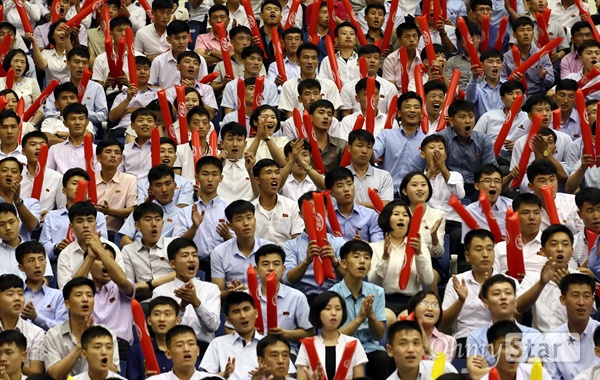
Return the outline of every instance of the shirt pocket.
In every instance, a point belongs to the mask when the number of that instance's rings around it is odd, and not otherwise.
[[[277,223],[276,230],[277,232],[285,235],[289,235],[291,231],[291,222],[289,216],[283,216],[277,220],[276,223]]]

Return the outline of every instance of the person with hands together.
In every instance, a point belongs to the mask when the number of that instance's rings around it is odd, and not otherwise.
[[[16,330],[6,330],[1,332],[0,333],[0,379],[5,380],[20,380],[27,377],[23,373],[22,369],[26,360],[27,354],[27,339],[22,333]]]
[[[250,372],[251,380],[283,380],[292,379],[288,375],[289,371],[290,345],[289,341],[281,335],[276,335],[270,334],[259,340],[257,347],[258,365],[254,370]],[[309,377],[310,380],[321,380],[321,377]]]
[[[256,136],[248,139],[248,145],[247,152],[252,153],[255,157],[257,162],[266,158],[272,159],[281,167],[285,166],[286,160],[282,150],[289,141],[287,137],[283,136],[275,136],[280,130],[279,112],[276,108],[266,104],[260,106],[253,111],[250,120],[250,127],[256,131]]]
[[[286,159],[286,164],[280,170],[281,182],[280,194],[290,199],[297,199],[308,191],[324,190],[325,186],[324,177],[311,166],[311,155],[312,149],[309,142],[305,139],[295,139],[286,144],[283,151]]]
[[[121,38],[124,38],[126,29],[132,27],[131,20],[122,16],[118,16],[110,19],[110,37],[112,41],[114,52],[98,52],[94,59],[90,61],[93,68],[93,72],[92,79],[102,85],[106,93],[110,94],[115,92],[119,93],[122,86],[129,87],[129,73],[127,51],[123,54],[122,63],[116,61],[118,58],[118,46]],[[109,72],[110,65],[108,63],[108,54],[111,54],[111,59],[114,59],[116,64],[122,64],[122,73]],[[112,76],[116,74],[122,74],[118,76]]]

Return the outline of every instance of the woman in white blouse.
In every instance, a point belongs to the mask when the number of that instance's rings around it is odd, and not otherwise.
[[[247,152],[253,153],[257,161],[264,158],[270,158],[277,162],[280,167],[284,167],[286,163],[285,157],[282,150],[289,141],[288,137],[274,137],[274,134],[280,130],[280,122],[277,109],[268,105],[263,105],[254,110],[250,118],[250,125],[256,132],[256,136],[247,140]]]
[[[325,373],[325,380],[332,380],[336,374],[342,367],[341,360],[346,346],[349,342],[356,341],[356,346],[348,369],[344,379],[353,379],[365,376],[364,366],[368,361],[364,348],[358,339],[339,332],[339,327],[345,323],[347,316],[345,300],[337,293],[332,291],[326,291],[317,296],[313,301],[310,308],[309,320],[316,329],[321,329],[321,333],[313,337],[303,339],[296,362],[298,380],[309,380],[309,374],[315,370],[311,365],[307,349],[307,344],[313,345],[318,357],[319,362]]]
[[[402,180],[399,190],[401,198],[410,205],[411,212],[414,212],[415,207],[420,204],[424,212],[419,231],[423,243],[426,244],[432,258],[440,258],[444,252],[445,216],[445,212],[431,207],[427,205],[433,194],[433,189],[430,181],[423,173],[417,172],[410,172]],[[439,271],[435,269],[434,274],[434,280],[430,288],[437,294],[437,287],[441,279]],[[434,268],[438,269],[437,260],[432,260]]]
[[[6,56],[3,63],[3,68],[7,73],[11,67],[14,72],[14,80],[13,89],[17,94],[19,98],[23,98],[25,109],[29,108],[35,99],[39,97],[41,93],[37,78],[29,78],[24,76],[30,70],[26,53],[20,49],[12,49]],[[44,114],[39,109],[30,121],[34,124],[38,123]],[[6,82],[7,78],[5,77],[0,78],[0,90],[6,89]]]
[[[71,28],[68,27],[65,20],[59,20],[50,26],[48,34],[49,47],[40,47],[32,33],[25,33],[25,39],[32,43],[33,56],[36,68],[45,71],[47,84],[56,79],[62,83],[70,80],[70,72],[67,66],[67,56],[72,47],[71,38]]]
[[[429,251],[426,244],[417,236],[407,243],[407,236],[412,216],[409,205],[401,200],[396,200],[387,204],[379,215],[378,224],[385,234],[385,240],[370,244],[374,251],[371,268],[368,275],[369,281],[384,288],[386,300],[386,308],[397,315],[406,308],[409,300],[412,296],[421,290],[423,285],[427,286],[431,284],[434,276]],[[405,251],[408,243],[414,248],[415,254],[410,265],[410,276],[405,290],[400,289],[399,282],[400,274],[406,260]]]

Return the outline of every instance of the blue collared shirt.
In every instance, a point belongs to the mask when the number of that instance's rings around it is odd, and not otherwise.
[[[340,224],[342,230],[343,236],[347,241],[355,238],[357,228],[362,239],[368,242],[376,242],[384,239],[384,234],[378,224],[378,213],[371,209],[354,203],[354,206],[352,212],[348,218],[339,211],[337,203],[334,207],[336,211],[336,216]],[[329,232],[331,232],[330,226],[328,225]]]
[[[225,279],[226,284],[230,283],[233,279],[237,279],[247,286],[247,270],[250,265],[256,266],[254,255],[257,250],[264,245],[273,243],[267,240],[255,236],[255,242],[251,253],[246,257],[240,252],[237,242],[237,236],[215,247],[211,255],[211,278]]]
[[[565,125],[561,120],[561,131],[567,134],[574,140],[581,137],[581,130],[578,112],[574,107]]]
[[[193,188],[193,183],[187,179],[175,173],[175,179],[176,187],[173,199],[173,202],[177,205],[184,204],[191,205],[193,202],[194,189]],[[149,182],[147,177],[139,180],[138,181],[137,189],[138,193],[138,205],[144,202],[148,197]]]
[[[197,246],[198,250],[198,255],[201,260],[209,258],[215,247],[223,243],[224,239],[217,233],[216,229],[219,224],[226,222],[225,209],[228,204],[217,196],[206,204],[200,198],[197,203],[198,212],[204,212],[204,217],[193,239]],[[193,224],[191,215],[193,204],[184,208],[179,214],[173,232],[173,236],[182,236]]]
[[[503,196],[499,196],[494,205],[492,205],[492,210],[503,237],[506,237],[506,221],[505,219],[508,208],[512,206],[512,199]],[[466,205],[466,210],[472,215],[481,228],[489,230],[489,227],[486,216],[484,215],[479,201]],[[464,237],[470,230],[464,221],[462,221],[462,239],[464,242]]]
[[[476,118],[478,119],[488,111],[505,108],[500,96],[500,87],[506,80],[500,80],[497,86],[493,87],[484,79],[478,82],[477,78],[473,76],[466,87],[466,100],[475,104]]]
[[[377,285],[363,281],[361,291],[358,299],[355,299],[351,292],[346,285],[344,279],[333,286],[330,290],[338,293],[346,300],[346,308],[347,314],[346,325],[352,322],[359,314],[365,297],[372,294],[375,295],[372,308],[377,320],[382,322],[386,322],[385,311],[385,298],[384,289]],[[379,350],[383,352],[384,348],[372,335],[369,329],[369,324],[368,319],[365,319],[352,336],[359,339],[366,353],[368,353]]]
[[[376,159],[383,156],[383,169],[389,172],[394,182],[394,194],[398,191],[403,177],[410,172],[415,171],[423,172],[425,168],[425,161],[420,155],[420,150],[421,142],[427,136],[418,128],[410,138],[406,133],[403,127],[384,130],[377,135],[373,150]]]
[[[552,63],[547,55],[543,55],[538,62],[525,72],[525,76],[529,95],[544,93],[553,85],[555,77]],[[512,72],[517,68],[512,54],[512,50],[508,50],[503,57],[503,69],[500,77],[505,80],[509,77]],[[521,58],[521,63],[523,63],[535,53],[539,50],[536,46],[532,45],[528,55],[525,59]],[[544,79],[540,79],[540,66],[547,71]],[[502,12],[494,12],[498,14]],[[504,8],[504,3],[501,7]]]
[[[13,274],[19,277],[24,281],[26,280],[26,274],[19,269],[19,264],[17,261],[15,252],[17,247],[14,248],[0,240],[0,274]],[[46,260],[46,267],[42,270],[44,270],[44,276],[50,279],[53,277],[53,272],[49,260]],[[20,244],[25,241],[21,237]]]
[[[81,103],[88,109],[88,120],[97,125],[107,120],[108,116],[108,110],[106,96],[104,89],[101,85],[94,81],[90,80],[87,86]],[[52,92],[48,97],[45,103],[44,118],[61,116],[55,104],[54,94]]]
[[[460,173],[463,177],[466,184],[474,184],[474,174],[477,169],[483,165],[490,163],[497,166],[496,159],[494,155],[493,142],[487,135],[473,130],[467,146],[463,145],[453,128],[449,127],[438,133],[446,139],[446,147],[447,156],[446,165],[450,171],[455,171]]]
[[[34,216],[37,218],[39,227],[39,222],[41,215],[41,208],[40,203],[37,199],[26,197],[21,197],[27,210]],[[28,230],[22,221],[19,216],[20,223],[20,227],[19,234],[24,241],[31,241],[31,231]],[[0,203],[5,203],[5,200],[0,196]]]
[[[337,281],[333,279],[326,279],[321,287],[316,283],[314,275],[314,268],[312,262],[308,267],[304,275],[300,281],[294,284],[290,283],[287,278],[287,272],[294,268],[306,258],[309,239],[307,234],[304,232],[294,239],[288,241],[284,244],[283,249],[286,255],[285,262],[285,273],[283,277],[283,281],[293,287],[299,290],[307,296],[312,295],[319,294],[324,291],[329,290]],[[328,242],[332,245],[336,256],[339,260],[339,253],[341,248],[346,241],[342,238],[335,237],[328,232],[327,237]]]
[[[175,227],[175,223],[178,219],[179,215],[182,211],[173,201],[166,205],[160,204],[157,200],[153,200],[154,203],[160,206],[163,210],[163,220],[164,222],[162,232],[162,237],[169,237],[173,236],[173,232]],[[119,231],[119,234],[125,235],[129,237],[133,240],[141,240],[142,236],[140,232],[136,229],[133,213],[131,213]]]
[[[50,260],[56,260],[57,258],[54,252],[54,246],[66,238],[70,222],[69,223],[68,210],[64,207],[50,212],[45,216],[40,238],[39,242],[44,245],[47,255]],[[106,220],[104,214],[100,212],[97,212],[96,219],[96,231],[100,231],[103,238],[107,239]]]
[[[490,321],[489,325],[480,327],[472,331],[467,338],[467,357],[474,355],[483,356],[487,361],[490,367],[496,365],[496,360],[493,355],[491,355],[488,349],[488,345],[487,332],[492,324]],[[528,358],[535,357],[535,356],[542,357],[546,352],[543,343],[543,336],[539,331],[533,328],[522,325],[516,321],[516,324],[522,332],[522,344],[523,350],[521,358],[521,362],[526,362]]]
[[[68,312],[64,304],[63,296],[61,291],[49,287],[44,283],[38,291],[34,291],[26,285],[24,290],[25,302],[32,301],[33,304],[37,313],[37,316],[33,323],[47,332],[51,328],[60,324],[68,319]]]

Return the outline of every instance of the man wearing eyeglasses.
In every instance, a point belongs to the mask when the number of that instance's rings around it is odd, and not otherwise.
[[[500,229],[504,238],[506,233],[505,224],[505,217],[508,207],[512,207],[512,200],[506,197],[501,196],[503,180],[502,175],[498,167],[493,164],[484,164],[474,173],[474,187],[488,198],[494,215]],[[482,229],[489,230],[489,225],[486,217],[483,212],[480,201],[478,201],[468,205],[466,208],[474,218]],[[462,242],[464,242],[464,238],[466,234],[470,229],[463,220],[462,223]]]

